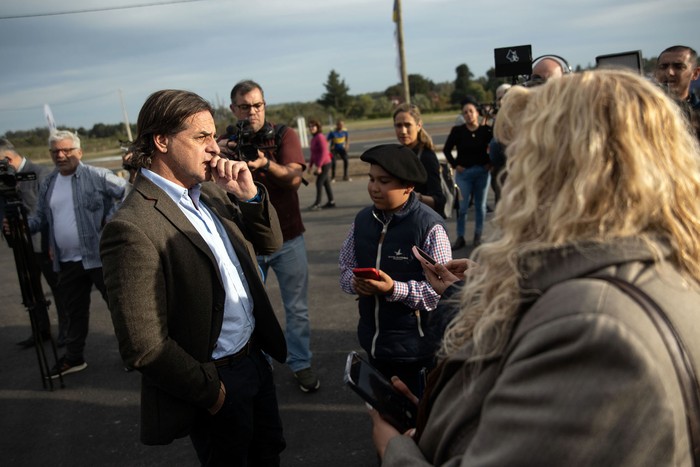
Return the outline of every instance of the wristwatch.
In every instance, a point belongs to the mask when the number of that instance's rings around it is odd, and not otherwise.
[[[265,165],[259,168],[259,170],[264,171],[262,172],[267,172],[269,169],[271,160],[270,159],[266,157],[267,161]]]

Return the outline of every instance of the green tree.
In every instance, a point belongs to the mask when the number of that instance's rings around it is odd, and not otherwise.
[[[317,102],[325,108],[332,108],[342,113],[345,112],[350,103],[349,88],[346,84],[345,81],[340,79],[340,75],[334,70],[331,70],[329,74],[327,82],[324,85],[326,89],[326,93]]]
[[[434,91],[436,87],[435,83],[419,74],[408,74],[409,88],[409,92],[410,96],[414,96],[418,94],[428,94]],[[401,83],[398,83],[389,87],[384,91],[384,95],[390,99],[395,99],[402,100],[403,92],[403,87]]]
[[[466,64],[461,64],[454,69],[456,73],[455,86],[450,98],[451,103],[458,104],[470,94],[470,90],[472,83],[473,74]]]
[[[385,89],[384,94],[388,99],[402,101],[403,99],[403,86],[399,83],[391,86]]]
[[[428,94],[435,89],[435,83],[419,74],[410,74],[408,76],[410,95],[414,96],[418,94]]]
[[[492,102],[495,98],[496,90],[501,84],[512,82],[510,79],[501,78],[497,78],[495,74],[495,68],[491,67],[486,73],[485,77],[479,79],[479,81],[482,85],[487,94],[487,99]]]
[[[373,113],[368,117],[386,117],[390,116],[393,110],[394,106],[393,102],[385,95],[373,95],[374,101]]]
[[[493,96],[485,90],[481,83],[472,81],[467,89],[467,96],[470,96],[477,100],[478,102],[483,103],[489,102],[493,100]]]
[[[375,103],[375,99],[369,94],[362,94],[353,99],[351,104],[347,112],[347,117],[355,119],[360,119],[365,118],[373,114]]]
[[[452,92],[454,91],[454,82],[443,82],[441,83],[437,83],[435,89],[436,96],[434,99],[433,109],[436,111],[442,111],[454,108],[450,101]]]
[[[431,99],[428,95],[424,94],[417,94],[412,97],[411,103],[415,105],[424,113],[433,110],[433,104]]]

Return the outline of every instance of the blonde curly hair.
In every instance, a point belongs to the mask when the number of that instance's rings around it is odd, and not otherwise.
[[[473,259],[479,263],[464,288],[459,300],[459,312],[446,331],[442,351],[446,355],[457,352],[468,342],[473,343],[472,362],[478,362],[498,354],[505,348],[522,299],[517,259],[527,252],[549,247],[635,236],[649,241],[659,237],[667,239],[672,247],[671,263],[696,285],[700,279],[700,148],[679,107],[660,90],[642,77],[624,71],[598,70],[564,76],[536,88],[512,87],[505,96],[496,123],[495,132],[498,139],[507,146],[507,175],[494,220],[496,231],[493,239],[476,250]]]

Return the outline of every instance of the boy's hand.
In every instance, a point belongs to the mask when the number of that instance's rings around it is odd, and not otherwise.
[[[393,292],[394,282],[392,278],[383,271],[379,270],[380,280],[365,279],[357,277],[353,277],[353,285],[356,292],[361,296],[384,295],[389,295]]]

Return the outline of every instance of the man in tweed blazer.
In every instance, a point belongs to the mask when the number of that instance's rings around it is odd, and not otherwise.
[[[271,368],[262,351],[283,363],[286,357],[285,339],[268,298],[255,260],[256,254],[270,254],[282,245],[282,237],[277,216],[262,185],[254,183],[246,163],[219,158],[212,107],[200,97],[187,91],[164,90],[150,95],[139,115],[132,162],[141,168],[130,194],[103,232],[101,249],[111,314],[123,360],[142,373],[141,440],[146,444],[166,444],[179,437],[189,435],[203,465],[279,465],[279,453],[285,448]]]

